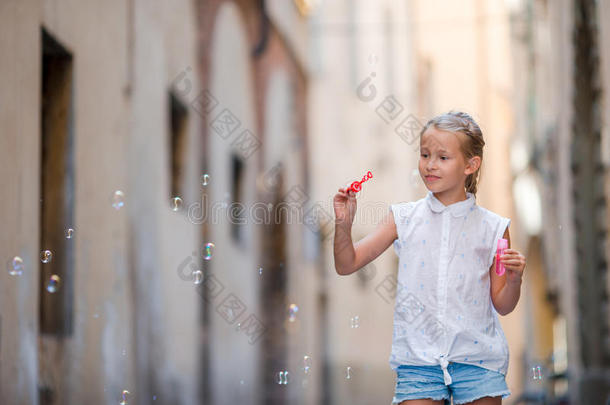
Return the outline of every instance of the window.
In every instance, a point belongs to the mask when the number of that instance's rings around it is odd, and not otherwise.
[[[231,211],[230,215],[231,221],[231,235],[234,241],[240,244],[244,242],[244,214],[245,208],[242,203],[243,199],[242,193],[244,172],[244,163],[241,158],[234,154],[233,154],[231,159],[232,163],[232,190],[231,194],[233,197],[233,203],[230,207]]]
[[[170,198],[177,197],[181,197],[184,201],[183,192],[183,179],[185,175],[185,163],[186,137],[188,125],[187,124],[187,109],[183,103],[170,91],[169,98],[170,122],[170,169],[171,171]]]
[[[41,113],[40,214],[40,251],[50,250],[52,254],[51,262],[40,263],[40,333],[60,336],[71,335],[73,330],[73,291],[74,269],[74,240],[66,238],[66,233],[69,228],[73,228],[74,196],[74,164],[73,153],[74,149],[73,124],[73,59],[71,54],[43,28],[41,34],[42,48]],[[53,292],[47,289],[52,276],[58,276],[60,280],[58,288]]]

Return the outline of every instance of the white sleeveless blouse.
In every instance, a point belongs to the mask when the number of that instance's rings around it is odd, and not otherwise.
[[[417,201],[389,205],[396,224],[398,238],[393,243],[399,262],[395,302],[393,338],[390,365],[394,370],[400,365],[440,365],[443,369],[446,385],[452,383],[447,368],[449,362],[464,363],[478,366],[505,374],[508,366],[508,345],[491,298],[489,269],[493,262],[498,239],[502,237],[511,220],[478,206],[472,193],[467,193],[467,199],[447,206],[440,202],[429,190],[427,196]]]

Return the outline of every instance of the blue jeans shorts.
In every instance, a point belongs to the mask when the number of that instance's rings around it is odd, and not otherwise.
[[[397,404],[405,400],[422,399],[444,400],[447,405],[452,395],[454,404],[464,404],[480,398],[501,396],[506,397],[510,395],[504,376],[500,373],[473,365],[450,362],[447,368],[453,382],[449,385],[445,385],[441,365],[427,366],[400,365],[396,370],[397,378],[395,392],[392,404]]]

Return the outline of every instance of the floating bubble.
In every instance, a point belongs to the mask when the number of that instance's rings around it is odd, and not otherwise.
[[[368,56],[368,60],[370,64],[376,64],[378,60],[377,56],[373,53],[372,53]]]
[[[224,209],[226,209],[231,201],[231,196],[229,192],[225,192],[221,206]]]
[[[296,314],[298,311],[299,310],[298,306],[294,304],[290,304],[289,309],[289,320],[290,322],[294,322],[296,318]]]
[[[350,322],[351,328],[358,328],[359,326],[359,316],[357,315],[350,319]]]
[[[124,201],[125,196],[123,192],[119,190],[118,190],[116,191],[115,191],[112,197],[112,206],[115,210],[119,210],[120,209],[124,206],[125,202]]]
[[[259,275],[262,275],[263,269],[262,267],[259,267]]]
[[[130,392],[126,390],[123,390],[122,393],[122,402],[121,400],[120,405],[127,405],[128,403],[126,396],[130,394]]]
[[[183,204],[183,200],[179,197],[173,197],[171,200],[171,207],[172,211],[176,212],[180,210],[181,209]]]
[[[351,373],[350,375],[351,369],[352,368],[348,366],[346,370],[347,373],[346,378],[347,379],[351,379]]]
[[[193,275],[193,279],[194,283],[198,285],[199,283],[200,285],[203,280],[203,273],[201,270],[197,270],[192,273]]]
[[[303,360],[304,366],[304,373],[307,374],[308,374],[311,367],[311,361],[310,357],[306,355]]]
[[[212,252],[215,245],[214,243],[207,243],[204,247],[204,259],[207,260],[211,260],[213,252]]]
[[[536,366],[532,367],[532,375],[534,380],[542,380],[542,376],[541,367],[539,366]]]
[[[10,275],[21,275],[23,271],[24,267],[24,264],[22,258],[18,256],[16,256],[7,262],[7,269]]]
[[[288,371],[280,371],[278,374],[278,384],[281,385],[287,385],[288,383]]]
[[[72,238],[74,233],[74,229],[70,228],[67,228],[65,232],[65,236],[67,239],[71,239]]]
[[[41,252],[41,259],[42,263],[49,263],[52,259],[52,252],[48,250],[45,250]]]
[[[47,284],[47,291],[51,293],[55,293],[59,288],[60,283],[61,279],[58,275],[51,275],[51,276]]]
[[[418,169],[413,169],[410,176],[411,185],[414,187],[416,187],[420,185],[420,180],[421,180],[420,176],[419,171]]]
[[[236,327],[236,331],[239,331],[241,327],[241,323],[237,323]]]
[[[209,184],[210,176],[207,174],[205,174],[201,176],[202,185],[205,186],[207,186]]]

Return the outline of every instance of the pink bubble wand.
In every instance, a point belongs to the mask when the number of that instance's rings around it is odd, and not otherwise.
[[[345,190],[347,194],[350,190],[355,192],[356,193],[360,191],[362,187],[361,184],[365,182],[369,179],[373,177],[372,172],[368,171],[363,177],[361,181],[356,181],[352,182],[350,186]]]

